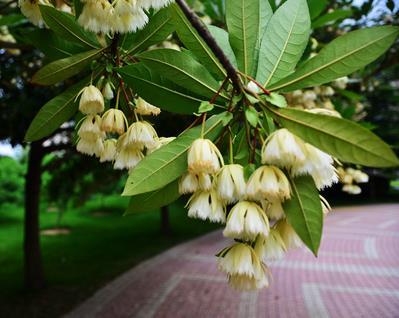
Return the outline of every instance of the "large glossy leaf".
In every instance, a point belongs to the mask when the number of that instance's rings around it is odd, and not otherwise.
[[[39,70],[33,77],[32,81],[37,84],[46,85],[51,85],[59,82],[79,73],[84,69],[94,60],[102,53],[102,49],[93,50],[81,53],[59,60],[53,62],[48,64]]]
[[[234,53],[230,45],[229,40],[229,36],[227,32],[225,30],[215,26],[210,25],[209,24],[208,29],[211,34],[215,39],[219,46],[223,49],[224,53],[226,56],[234,66],[237,66],[236,58]]]
[[[122,195],[127,196],[131,196],[158,190],[180,177],[187,169],[187,151],[194,140],[200,137],[201,133],[201,127],[195,127],[182,134],[175,140],[156,151],[143,159],[131,173],[126,183],[124,191]],[[205,134],[206,138],[213,139],[219,134],[222,128],[222,123],[225,113],[211,117],[206,124]]]
[[[33,31],[28,33],[26,37],[26,40],[42,51],[45,54],[46,58],[52,61],[72,56],[72,55],[80,53],[87,50],[85,48],[74,43],[63,39],[58,36],[52,31],[48,29],[34,29]]]
[[[276,11],[267,26],[265,34],[263,38],[259,55],[259,61],[256,79],[266,87],[291,73],[300,59],[307,45],[310,32],[310,18],[306,0],[288,0]]]
[[[323,227],[323,213],[318,191],[313,180],[310,176],[303,176],[291,180],[292,198],[284,203],[283,207],[289,223],[307,247],[317,256],[318,250],[320,245]]]
[[[142,212],[146,212],[153,211],[162,207],[168,205],[177,200],[180,196],[178,184],[178,180],[175,180],[161,189],[154,191],[137,195],[132,197],[126,210],[125,215],[137,213]]]
[[[50,135],[59,128],[62,124],[70,119],[74,115],[78,108],[78,104],[74,101],[78,93],[90,80],[86,79],[71,87],[45,104],[40,110],[31,123],[25,137],[25,141],[31,142],[32,141],[39,140]]]
[[[350,10],[338,9],[321,16],[312,23],[312,28],[316,29],[324,26],[330,23],[337,22],[349,17],[351,17],[353,13],[352,10]]]
[[[229,33],[229,40],[232,48],[235,54],[239,70],[249,75],[253,75],[255,68],[257,48],[260,36],[261,29],[260,12],[260,6],[261,0],[226,0],[226,21]]]
[[[292,74],[269,87],[270,90],[281,90],[286,92],[327,83],[333,80],[350,74],[362,68],[376,59],[386,51],[394,42],[399,32],[398,27],[390,26],[379,26],[353,31],[348,33],[334,40],[323,48],[318,55],[303,64]]]
[[[373,167],[385,167],[398,166],[399,162],[394,153],[387,144],[369,130],[349,120],[325,115],[315,114],[301,110],[285,108],[286,109],[273,109],[275,118],[285,127],[293,133],[309,143],[343,161]]]
[[[217,58],[195,29],[194,29],[181,10],[175,3],[170,6],[173,16],[173,20],[175,24],[176,31],[180,40],[197,58],[207,69],[219,79],[224,79],[227,74],[223,67]]]
[[[174,32],[175,28],[169,8],[165,8],[156,13],[150,20],[150,22],[141,30],[136,33],[130,33],[126,35],[123,43],[122,47],[128,51],[128,54],[133,54],[137,52],[140,52],[155,44],[159,43],[165,40],[168,36]]]
[[[176,113],[187,114],[191,114],[197,111],[203,99],[202,99],[160,76],[160,75],[141,63],[124,67],[117,70],[122,76],[125,82],[136,92],[148,102],[164,110]]]
[[[41,5],[40,9],[43,19],[48,27],[61,37],[65,39],[76,43],[84,46],[88,48],[99,48],[99,45],[96,40],[94,34],[85,31],[76,21],[73,16],[67,13],[58,10],[51,6]]]
[[[155,70],[169,80],[184,88],[198,95],[211,98],[218,92],[220,85],[212,76],[205,67],[196,60],[191,55],[172,49],[159,49],[145,52],[138,55],[143,64],[146,65]]]

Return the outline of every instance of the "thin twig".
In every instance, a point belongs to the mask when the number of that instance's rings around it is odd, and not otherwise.
[[[176,2],[183,12],[191,24],[196,30],[200,35],[218,59],[219,61],[225,69],[229,78],[230,78],[237,93],[241,93],[243,90],[243,86],[235,68],[231,63],[213,37],[208,30],[203,24],[199,18],[196,14],[187,4],[184,0],[176,0]]]

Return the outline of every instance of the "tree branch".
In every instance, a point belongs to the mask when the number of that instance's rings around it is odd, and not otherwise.
[[[232,82],[235,90],[239,92],[243,91],[243,85],[234,66],[231,63],[208,30],[203,24],[199,18],[191,8],[187,4],[184,0],[176,0],[176,2],[179,6],[191,24],[193,26],[213,52],[225,69],[228,76]]]

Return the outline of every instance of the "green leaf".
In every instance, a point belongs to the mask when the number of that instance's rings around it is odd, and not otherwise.
[[[140,96],[150,103],[164,110],[176,113],[187,114],[192,114],[197,111],[203,99],[186,91],[186,90],[167,80],[149,68],[142,64],[136,64],[121,68],[117,70],[122,76],[125,82]]]
[[[224,30],[218,27],[210,25],[207,25],[208,29],[211,34],[215,39],[219,47],[223,49],[224,53],[231,63],[235,66],[237,66],[237,63],[236,58],[232,49],[229,42],[229,37],[228,33]]]
[[[73,0],[74,9],[75,13],[75,17],[77,20],[82,12],[83,8],[83,2],[80,0]]]
[[[226,0],[226,21],[229,33],[229,40],[232,48],[235,54],[239,70],[248,75],[253,75],[255,68],[256,55],[261,31],[260,25],[260,0]]]
[[[250,124],[251,126],[255,128],[258,126],[259,120],[259,115],[257,111],[253,106],[250,106],[245,109],[245,115],[246,119]]]
[[[291,73],[300,59],[307,45],[310,32],[310,18],[307,5],[306,0],[288,0],[277,10],[271,19],[267,27],[265,34],[263,38],[259,55],[259,61],[256,79],[266,87]]]
[[[187,170],[187,152],[192,143],[195,139],[200,138],[201,132],[201,127],[195,127],[185,132],[176,139],[143,159],[131,173],[126,183],[124,191],[122,195],[129,196],[155,191],[162,188],[178,178]],[[220,114],[211,117],[207,122],[204,132],[206,137],[212,140],[219,134],[222,128],[222,120],[225,114]]]
[[[317,255],[321,240],[323,227],[323,221],[324,217],[318,191],[311,176],[304,176],[291,180],[292,198],[284,202],[283,207],[288,222],[294,229],[305,245],[317,256]]]
[[[352,10],[349,10],[339,9],[321,16],[316,20],[312,23],[312,28],[315,29],[322,27],[328,24],[333,22],[337,22],[349,17],[351,17],[353,13]]]
[[[214,75],[219,79],[224,79],[227,75],[227,74],[220,62],[195,29],[194,29],[181,10],[176,4],[170,5],[173,16],[173,20],[175,24],[176,31],[180,40],[189,50],[193,52],[200,62]]]
[[[129,204],[126,210],[124,215],[127,215],[142,212],[147,212],[156,210],[162,207],[170,204],[177,200],[180,196],[179,189],[179,180],[177,179],[164,187],[158,190],[133,196],[130,200]]]
[[[5,26],[3,25],[10,26],[18,24],[19,24],[25,20],[25,17],[21,14],[8,14],[8,15],[0,17],[0,26]]]
[[[182,87],[183,87],[196,94],[204,97],[211,98],[218,92],[220,85],[212,76],[205,67],[186,53],[170,49],[158,49],[145,52],[138,55],[143,64],[148,66],[164,76],[164,77]]]
[[[136,33],[128,33],[125,38],[122,47],[128,51],[127,54],[132,54],[143,51],[152,45],[160,43],[168,38],[167,37],[175,31],[175,26],[172,20],[172,17],[169,8],[164,8],[158,12],[151,18],[149,23],[141,30]]]
[[[385,52],[394,42],[399,32],[398,27],[390,26],[379,26],[377,27],[367,28],[350,32],[334,40],[323,48],[320,53],[300,66],[295,72],[276,83],[270,86],[270,90],[280,90],[287,92],[312,86],[316,86],[330,82],[335,79],[348,75],[362,68],[375,60]]]
[[[38,71],[33,77],[32,82],[37,84],[46,85],[51,85],[59,82],[77,74],[85,68],[94,60],[100,55],[103,49],[97,49],[81,53],[59,60],[53,62],[45,66]]]
[[[324,11],[328,4],[328,1],[326,0],[310,0],[306,1],[308,2],[309,11],[311,20],[313,20],[316,18]]]
[[[62,124],[70,119],[76,112],[78,108],[78,105],[75,101],[76,96],[83,87],[89,83],[89,79],[87,78],[71,87],[45,104],[40,110],[31,123],[25,136],[25,141],[29,142],[39,140],[50,135],[59,128]]]
[[[212,104],[208,101],[203,101],[200,105],[198,112],[201,114],[204,113],[208,112],[214,109],[214,104]]]
[[[48,29],[34,29],[33,31],[28,33],[26,37],[27,41],[39,49],[44,53],[46,57],[52,61],[68,57],[86,50],[85,48],[78,45],[72,42],[67,41],[62,38],[58,36],[52,31]]]
[[[295,109],[284,108],[284,109],[273,110],[276,119],[280,124],[305,141],[330,154],[341,161],[372,167],[390,167],[399,165],[399,161],[390,147],[374,134],[367,129],[349,120],[330,116],[317,114]]]
[[[60,11],[55,8],[51,6],[44,5],[40,5],[40,9],[43,19],[48,27],[61,37],[65,39],[76,43],[84,46],[88,48],[99,48],[99,45],[96,40],[94,34],[85,31],[76,21],[73,16],[67,13]]]
[[[266,101],[275,106],[282,108],[287,107],[287,102],[284,96],[276,93],[274,92],[273,92],[269,94],[271,95],[263,95],[263,97]]]

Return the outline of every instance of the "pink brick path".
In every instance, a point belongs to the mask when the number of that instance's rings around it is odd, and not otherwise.
[[[229,243],[218,231],[174,248],[139,265],[112,282],[67,316],[69,318],[102,317],[185,318],[204,317],[208,318],[295,317],[345,318],[350,317],[399,317],[399,204],[361,207],[339,208],[326,218],[324,236],[319,255],[317,259],[304,249],[290,252],[284,260],[270,265],[274,278],[271,288],[260,292],[240,293],[230,289],[226,284],[224,275],[217,271],[214,254]]]

